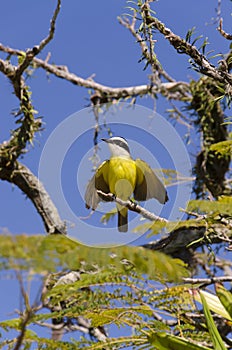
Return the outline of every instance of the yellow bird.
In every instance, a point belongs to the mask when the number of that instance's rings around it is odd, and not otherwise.
[[[97,192],[97,189],[107,194],[110,193],[123,200],[128,200],[134,193],[134,199],[137,201],[144,201],[153,198],[157,199],[161,204],[165,204],[168,199],[167,192],[164,186],[147,163],[140,159],[132,159],[127,141],[122,137],[111,137],[110,139],[101,139],[108,144],[111,154],[110,159],[103,162],[97,169],[95,174],[88,183],[85,195],[86,208],[95,210],[100,201],[104,201]],[[117,203],[118,219],[118,230],[121,232],[128,232],[128,209],[122,206]]]

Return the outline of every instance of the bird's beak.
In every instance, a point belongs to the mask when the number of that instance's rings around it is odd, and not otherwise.
[[[101,140],[105,142],[108,142],[108,139],[102,138]]]

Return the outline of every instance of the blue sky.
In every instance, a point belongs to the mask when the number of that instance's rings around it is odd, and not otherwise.
[[[82,1],[63,1],[61,10],[58,20],[54,39],[42,53],[40,57],[45,58],[51,52],[50,62],[60,65],[68,65],[69,71],[86,78],[95,73],[95,81],[110,86],[117,87],[146,84],[148,80],[149,70],[143,71],[144,63],[138,63],[140,56],[140,50],[134,39],[128,31],[118,23],[117,16],[128,12],[126,1],[122,0]],[[45,125],[45,130],[37,136],[34,145],[22,160],[33,172],[37,174],[42,151],[49,136],[61,122],[74,113],[81,110],[88,105],[88,93],[86,89],[75,86],[70,83],[52,76],[47,77],[44,71],[38,69],[28,83],[31,87],[34,107],[44,119]],[[55,7],[55,1],[39,0],[41,1],[9,0],[2,3],[0,18],[0,42],[4,45],[23,50],[38,44],[48,33],[50,19]],[[184,37],[190,28],[196,26],[196,36],[201,35],[208,38],[209,44],[208,48],[216,53],[227,52],[229,45],[216,30],[216,24],[212,24],[212,18],[216,16],[215,9],[218,1],[206,0],[202,1],[170,0],[161,0],[153,4],[153,8],[157,13],[157,17],[177,34]],[[43,224],[32,205],[18,189],[5,182],[0,182],[1,192],[0,232],[23,233],[31,234],[44,232]],[[160,61],[169,74],[177,80],[187,81],[197,76],[189,67],[187,56],[176,54],[174,50],[162,36],[157,34],[156,52]],[[12,93],[12,87],[5,77],[0,74],[1,111],[0,118],[1,122],[0,135],[1,142],[9,138],[9,130],[15,128],[14,119],[10,112],[18,107],[18,101]],[[222,10],[225,30],[230,30],[231,16],[231,1],[223,1]],[[166,116],[167,103],[160,97],[156,103],[157,113]],[[152,108],[154,103],[146,98],[136,101],[142,106]],[[14,309],[16,303],[10,298],[6,297],[7,310],[2,310],[3,314],[9,310],[10,299]],[[158,158],[164,167],[168,166],[165,156],[161,154]],[[73,192],[69,186],[63,190],[69,195]],[[183,137],[183,129],[177,125],[177,129]],[[70,165],[68,155],[64,163]],[[75,198],[71,197],[71,202],[75,203]],[[69,173],[64,169],[63,176]],[[9,290],[13,290],[9,284]]]
[[[70,71],[85,78],[95,74],[95,80],[103,84],[113,86],[128,86],[147,83],[147,77],[150,71],[143,71],[143,63],[138,63],[140,56],[140,50],[134,39],[127,30],[118,23],[117,16],[130,11],[125,8],[126,1],[81,2],[72,1],[64,2],[58,20],[54,39],[44,51],[41,56],[45,58],[48,52],[52,52],[50,62],[68,66]],[[86,89],[77,87],[69,83],[51,76],[47,79],[45,74],[40,68],[28,82],[31,87],[34,106],[44,118],[45,130],[41,135],[37,135],[34,147],[22,160],[37,174],[39,159],[44,145],[49,135],[60,122],[70,115],[88,105],[88,93]],[[0,23],[1,42],[6,45],[23,50],[38,43],[48,32],[49,22],[55,5],[55,1],[26,2],[17,0],[4,3]],[[170,0],[154,3],[153,7],[157,12],[157,17],[176,33],[183,37],[191,27],[196,26],[196,36],[201,35],[209,37],[209,50],[213,50],[217,53],[224,52],[228,49],[228,43],[220,38],[219,34],[211,23],[211,18],[215,16],[216,1],[209,0],[193,2],[180,1],[174,2]],[[29,201],[25,199],[17,188],[13,188],[10,184],[1,182],[1,188],[4,204],[0,219],[0,226],[14,233],[26,232],[28,233],[43,232],[43,226],[39,217]],[[188,69],[189,65],[184,55],[177,55],[167,41],[157,34],[156,52],[165,69],[176,79],[185,80],[196,76],[192,70]],[[1,121],[0,139],[3,140],[9,138],[9,129],[14,129],[14,119],[11,114],[12,110],[18,107],[18,101],[12,93],[12,89],[10,84],[1,74],[0,81],[2,88]],[[229,27],[230,14],[229,1],[223,4],[224,24],[225,28]],[[157,102],[157,112],[164,115],[168,104],[160,97]],[[153,107],[153,102],[148,99],[138,99],[139,104],[149,107]]]

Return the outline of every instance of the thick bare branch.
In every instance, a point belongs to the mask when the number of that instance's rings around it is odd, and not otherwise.
[[[153,95],[158,93],[165,94],[169,94],[171,98],[179,100],[190,100],[190,96],[188,93],[189,88],[189,84],[185,82],[180,81],[176,82],[160,83],[158,86],[153,84],[132,86],[128,87],[123,87],[113,88],[109,86],[103,85],[96,82],[91,79],[85,79],[76,75],[76,74],[69,72],[67,66],[58,66],[48,63],[47,60],[43,60],[36,57],[34,57],[33,62],[35,66],[42,68],[49,73],[66,80],[76,85],[97,91],[101,100],[100,102],[104,102],[104,99],[110,99],[114,99],[118,100],[122,98],[134,97],[139,96],[143,96],[149,94]],[[0,50],[9,54],[14,55],[21,56],[22,54],[21,50],[14,49],[7,47],[0,43]]]
[[[72,73],[70,73],[66,67],[59,67],[50,64],[40,59],[36,58],[35,57],[34,62],[38,67],[44,68],[48,72],[60,78],[62,78],[76,85],[84,87],[90,89],[94,90],[100,93],[100,97],[110,99],[117,99],[139,96],[144,96],[142,95],[161,93],[165,91],[175,94],[177,99],[189,99],[189,95],[187,94],[188,88],[188,84],[184,82],[162,83],[158,86],[152,86],[152,84],[146,85],[140,85],[136,86],[124,87],[113,88],[109,86],[103,85],[93,81],[92,79],[84,79]]]
[[[14,162],[14,167],[1,166],[1,157],[0,160],[0,179],[5,180],[16,185],[19,188],[28,196],[36,208],[43,221],[46,231],[50,234],[57,233],[66,234],[66,227],[64,222],[60,218],[57,210],[54,204],[42,184],[34,174],[24,165],[18,162]]]

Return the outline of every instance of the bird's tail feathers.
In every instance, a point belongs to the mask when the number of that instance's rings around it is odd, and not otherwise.
[[[123,214],[125,215],[122,215],[121,211],[118,211],[118,231],[121,232],[127,232],[128,230],[128,210],[123,210]]]

